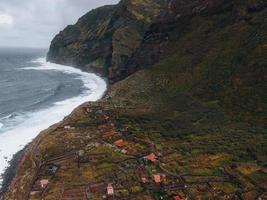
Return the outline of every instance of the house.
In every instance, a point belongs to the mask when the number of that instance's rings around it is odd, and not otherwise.
[[[146,159],[154,163],[157,162],[157,156],[153,153],[152,153],[144,158],[146,158]]]
[[[63,129],[71,129],[71,126],[67,125],[63,127],[65,128]]]
[[[71,125],[67,125],[63,127],[65,128],[63,129],[72,130],[76,128],[69,126]]]
[[[174,197],[174,200],[183,200],[183,198],[182,198],[178,195]]]
[[[128,145],[128,142],[127,142],[122,139],[120,139],[115,142],[114,143],[117,147],[121,148]]]
[[[41,180],[40,181],[41,188],[45,188],[49,183],[49,180],[45,179]]]
[[[158,173],[157,175],[153,175],[155,183],[157,183],[158,184],[162,182],[161,177]]]
[[[118,140],[114,143],[117,147],[122,147],[126,145],[127,143],[122,139]]]
[[[107,194],[110,196],[114,195],[114,189],[112,185],[113,184],[108,184],[107,190]]]

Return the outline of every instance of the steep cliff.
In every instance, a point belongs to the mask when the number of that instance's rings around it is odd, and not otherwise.
[[[146,24],[137,10],[156,9],[158,5],[146,0],[122,1],[118,6],[104,7],[97,11],[108,9],[105,20],[113,19],[113,24],[120,24],[119,28],[113,31],[109,38],[107,54],[95,54],[97,58],[106,55],[104,62],[107,69],[111,68],[109,76],[113,81],[122,80],[113,84],[104,99],[95,103],[86,103],[78,108],[73,113],[58,124],[45,131],[30,145],[21,162],[17,175],[5,199],[66,199],[70,198],[85,199],[156,199],[240,199],[248,200],[266,198],[267,186],[267,137],[266,126],[267,30],[267,5],[265,1],[257,0],[250,1],[210,0],[199,1],[173,0],[164,2],[159,10],[156,18]],[[125,2],[129,13],[139,18],[145,27],[136,38],[136,29],[131,29],[115,40],[115,32],[130,28],[128,22],[123,24],[128,17],[117,11],[119,7],[125,12]],[[56,48],[52,47],[60,40],[54,39],[50,52],[61,49],[63,55],[52,53],[50,59],[58,55],[57,62],[66,62],[64,47]],[[132,38],[138,39],[131,51],[122,44],[132,45]],[[40,180],[49,180],[48,186],[40,188]],[[91,41],[103,47],[102,40]],[[58,37],[66,39],[68,34],[61,33]],[[128,59],[122,60],[117,58],[125,54]],[[114,194],[107,193],[108,187],[113,189]],[[76,57],[66,57],[71,59],[79,59],[79,52]],[[57,167],[56,171],[50,171],[51,167]],[[86,42],[87,48],[94,48]],[[121,51],[116,50],[118,44]]]
[[[48,61],[79,67],[86,71],[93,71],[105,76],[109,76],[110,80],[115,80],[120,79],[125,69],[125,64],[139,45],[143,38],[144,34],[150,25],[158,15],[164,3],[164,0],[148,0],[144,1],[134,0],[123,0],[118,5],[112,6],[105,6],[91,11],[81,18],[78,21],[75,25],[69,26],[55,37],[52,42],[47,57]]]
[[[111,49],[111,37],[102,37],[107,30],[110,22],[111,16],[115,10],[115,6],[105,6],[100,8],[93,10],[84,16],[74,25],[69,25],[54,38],[51,44],[50,50],[47,55],[47,60],[58,63],[71,65],[73,66],[80,67],[85,70],[89,67],[88,64],[101,72],[103,70],[102,67],[105,63],[105,59],[109,56]]]

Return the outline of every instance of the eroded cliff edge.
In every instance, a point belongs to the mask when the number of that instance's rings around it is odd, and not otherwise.
[[[63,199],[73,195],[89,195],[85,198],[103,199],[108,185],[112,183],[115,199],[178,199],[256,199],[264,195],[267,190],[266,162],[267,158],[266,105],[267,25],[266,21],[267,15],[266,3],[262,1],[171,1],[163,2],[153,21],[144,31],[142,37],[118,70],[114,72],[112,61],[106,63],[107,72],[111,68],[110,77],[113,82],[124,79],[112,85],[105,99],[95,103],[86,103],[78,108],[62,122],[45,131],[30,145],[21,162],[17,175],[5,199]],[[138,8],[151,8],[153,3],[145,0],[122,1],[119,5],[138,5]],[[118,6],[99,8],[106,11],[106,21]],[[114,43],[109,43],[108,58],[112,60],[113,48]],[[48,186],[40,188],[40,180],[49,180]],[[57,62],[68,62],[63,55]],[[48,171],[51,166],[58,167],[55,172]],[[127,31],[130,39],[136,35]],[[63,45],[62,50],[68,47]],[[116,22],[121,22],[119,17]],[[90,45],[89,49],[95,47]]]
[[[116,81],[126,77],[125,68],[127,62],[135,50],[139,47],[145,33],[149,27],[149,26],[158,16],[164,4],[164,0],[148,0],[144,1],[134,0],[123,0],[118,5],[104,6],[91,11],[84,16],[80,18],[76,24],[69,26],[57,35],[53,40],[47,56],[48,61],[75,66],[81,68],[86,71],[93,71],[104,76],[108,76],[110,80]]]

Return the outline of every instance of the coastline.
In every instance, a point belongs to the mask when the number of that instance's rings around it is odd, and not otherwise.
[[[42,134],[44,132],[59,123],[63,122],[66,117],[70,116],[73,111],[82,105],[87,102],[94,102],[100,100],[105,97],[108,91],[109,85],[107,79],[103,77],[96,73],[88,72],[76,67],[66,66],[62,65],[63,69],[54,69],[54,66],[59,67],[57,66],[62,66],[61,65],[54,63],[48,63],[54,65],[51,70],[60,70],[64,71],[64,70],[68,72],[70,69],[68,68],[72,68],[76,70],[77,70],[77,74],[81,73],[83,77],[84,75],[93,76],[91,77],[95,82],[100,84],[97,89],[93,88],[90,88],[91,93],[90,93],[85,97],[86,96],[83,97],[85,101],[81,102],[71,110],[68,114],[64,116],[64,118],[58,121],[51,124],[46,128],[39,131],[37,135],[33,138],[34,139],[27,144],[26,144],[22,150],[20,150],[14,154],[8,163],[9,164],[1,175],[2,179],[2,183],[0,189],[0,200],[4,198],[6,194],[9,190],[12,185],[12,183],[15,178],[17,174],[17,171],[23,158],[27,153],[30,149],[30,148]],[[99,90],[103,90],[103,86],[100,85],[105,82],[105,90],[101,92],[103,93],[101,95],[99,94]],[[89,80],[86,81],[82,76],[82,80],[86,86],[87,85]],[[43,69],[40,70],[44,70],[44,67]],[[68,99],[64,100],[67,101]]]
[[[11,184],[16,175],[17,170],[20,162],[28,146],[28,145],[21,150],[15,154],[14,154],[13,158],[9,161],[9,165],[1,176],[2,176],[2,185],[0,191],[0,199],[4,196],[7,191],[8,191]]]

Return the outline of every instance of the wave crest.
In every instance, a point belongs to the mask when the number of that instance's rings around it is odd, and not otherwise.
[[[22,70],[53,70],[60,71],[66,73],[73,73],[79,75],[78,78],[82,80],[85,89],[82,94],[76,97],[64,100],[65,101],[55,102],[51,107],[32,113],[22,113],[23,120],[14,127],[7,130],[0,134],[0,175],[8,165],[8,161],[12,158],[12,156],[35,138],[39,133],[39,132],[60,121],[66,116],[70,114],[76,107],[87,101],[95,101],[101,98],[106,90],[107,87],[105,81],[96,75],[95,74],[83,72],[79,69],[67,66],[46,62],[44,58],[39,58],[31,62],[39,64],[35,67],[27,67]],[[13,118],[15,116],[8,116]],[[1,128],[1,122],[0,124],[0,130]],[[1,184],[1,177],[0,182]]]

